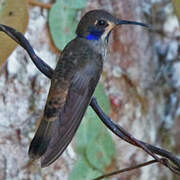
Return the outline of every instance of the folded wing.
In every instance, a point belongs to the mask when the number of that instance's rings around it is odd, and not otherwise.
[[[30,147],[29,153],[31,157],[41,157],[41,166],[44,167],[49,165],[55,161],[63,152],[71,141],[81,121],[91,99],[91,98],[100,76],[101,70],[95,71],[93,65],[87,65],[86,67],[79,71],[74,74],[70,84],[67,92],[62,101],[59,105],[59,108],[52,108],[47,112],[51,112],[51,118],[48,118],[45,112],[45,118],[41,122],[40,127],[39,127],[33,140]],[[55,93],[58,96],[56,92],[54,92],[48,99],[48,103],[50,103],[53,95]],[[59,113],[57,115],[56,109]],[[46,107],[45,110],[46,113]]]

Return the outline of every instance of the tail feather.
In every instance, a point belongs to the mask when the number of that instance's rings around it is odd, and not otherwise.
[[[51,138],[51,135],[50,130],[53,122],[49,122],[43,119],[43,121],[42,119],[39,127],[30,145],[28,154],[31,159],[39,159],[46,151]]]

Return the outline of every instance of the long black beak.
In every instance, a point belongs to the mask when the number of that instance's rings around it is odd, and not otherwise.
[[[137,25],[142,26],[148,28],[149,28],[151,27],[146,24],[140,22],[130,21],[117,19],[116,25],[129,24]]]

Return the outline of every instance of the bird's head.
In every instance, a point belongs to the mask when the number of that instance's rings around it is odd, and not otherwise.
[[[87,12],[81,19],[77,28],[76,33],[78,37],[80,37],[84,38],[88,40],[106,40],[108,41],[109,36],[113,28],[119,25],[126,24],[131,24],[138,25],[146,27],[148,27],[146,24],[138,22],[132,21],[121,20],[111,15],[111,14],[104,10],[94,10]]]

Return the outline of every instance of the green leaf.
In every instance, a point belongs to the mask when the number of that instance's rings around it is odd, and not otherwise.
[[[63,3],[63,6],[67,8],[80,9],[85,8],[87,1],[88,0],[75,0],[77,1],[71,0],[57,0],[57,2],[59,2]]]
[[[100,120],[97,120],[97,116],[93,110],[92,111],[91,107],[88,107],[88,108],[79,128],[76,134],[76,140],[75,138],[76,146],[76,150],[78,153],[83,155],[89,142],[97,136],[102,126],[102,124]]]
[[[65,45],[75,37],[75,32],[77,24],[76,17],[76,10],[74,9],[64,8],[62,2],[59,2],[58,0],[58,2],[54,4],[50,10],[49,15],[49,22],[50,32],[52,36],[53,41],[57,48],[61,50],[65,47]]]
[[[114,144],[112,141],[111,137],[106,129],[102,129],[98,136],[99,137],[94,138],[88,145],[87,149],[86,154],[88,160],[93,166],[94,167],[102,171],[103,169],[105,173],[107,169],[112,169],[111,166],[114,166],[115,149]]]
[[[90,168],[87,162],[84,158],[80,158],[75,165],[73,169],[70,173],[70,174],[68,178],[70,180],[88,180],[93,179],[103,174],[98,171],[94,169]]]
[[[86,161],[87,169],[85,169],[81,168],[79,164],[86,163],[84,162],[80,162],[78,161],[72,171],[75,173],[79,174],[78,178],[81,179],[85,179],[85,177],[88,177],[90,172],[92,173],[91,170],[94,169],[100,173],[104,172],[108,172],[108,170],[113,170],[114,166],[115,147],[111,137],[109,134],[108,130],[106,128],[92,109],[93,108],[89,107],[78,130],[75,137],[75,142],[76,152],[78,153],[79,157],[85,161]],[[102,85],[98,84],[94,94],[97,98],[98,102],[101,106],[102,109],[107,113],[109,113],[109,102],[107,96],[106,96]],[[86,170],[87,174],[84,172]]]
[[[101,83],[99,83],[96,88],[94,95],[97,99],[98,103],[106,114],[109,114],[110,110],[110,105],[109,100],[106,94],[105,93],[103,86]],[[97,118],[97,115],[96,116]]]
[[[84,151],[90,141],[96,137],[101,130],[102,126],[104,127],[104,126],[99,118],[96,114],[92,109],[91,107],[88,107],[87,111],[76,134],[76,151],[79,153],[84,153]],[[101,107],[108,115],[109,111],[109,102],[107,97],[105,94],[102,84],[99,83],[97,86],[94,94],[97,98],[98,102],[101,106]]]

